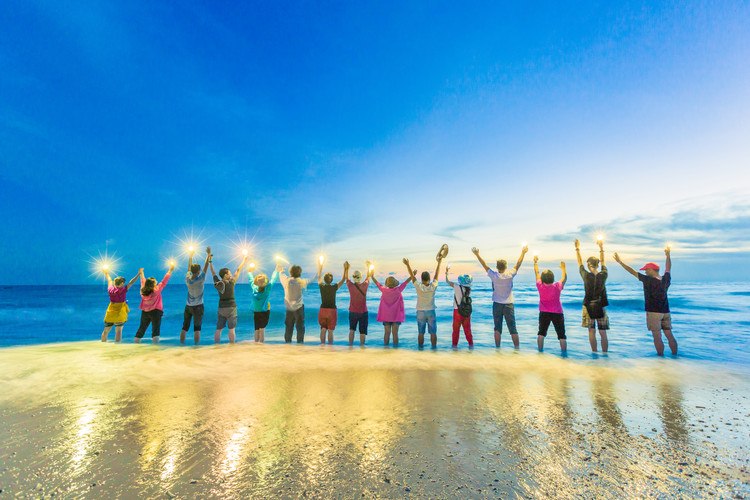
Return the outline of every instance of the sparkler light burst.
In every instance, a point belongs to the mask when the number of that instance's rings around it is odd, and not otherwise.
[[[105,277],[105,272],[109,273],[112,278],[119,270],[122,267],[120,258],[116,256],[116,252],[111,254],[110,255],[106,249],[104,253],[99,253],[96,257],[89,255],[90,259],[88,260],[89,268],[91,272],[90,277],[103,278]]]

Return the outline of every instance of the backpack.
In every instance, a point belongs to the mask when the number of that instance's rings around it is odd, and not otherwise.
[[[590,319],[602,319],[604,316],[604,312],[603,305],[601,297],[602,293],[600,292],[599,296],[590,300],[585,306]],[[598,273],[594,277],[594,284],[592,294],[596,293],[597,289],[598,281],[597,283]]]
[[[471,290],[472,289],[458,285],[462,292],[462,298],[459,304],[454,295],[454,302],[456,303],[459,314],[463,317],[470,317],[472,313],[472,299],[469,295]]]

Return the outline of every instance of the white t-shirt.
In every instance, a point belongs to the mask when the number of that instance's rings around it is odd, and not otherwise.
[[[487,273],[491,280],[493,285],[493,302],[503,304],[513,304],[513,298],[512,291],[513,283],[513,279],[517,273],[517,269],[514,267],[509,270],[501,274],[496,270],[488,269]]]
[[[279,277],[285,292],[285,305],[286,309],[292,311],[300,309],[304,305],[303,302],[302,291],[306,288],[308,284],[307,280],[299,278],[293,278],[281,273]]]
[[[417,298],[416,310],[421,311],[436,310],[435,301],[435,292],[438,285],[438,280],[436,279],[427,285],[425,285],[421,282],[415,282],[413,283],[416,288]]]

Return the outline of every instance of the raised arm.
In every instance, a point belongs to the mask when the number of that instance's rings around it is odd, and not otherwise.
[[[214,268],[212,262],[212,258],[208,261],[209,263],[210,269],[214,278],[218,277],[217,276]]]
[[[603,248],[603,240],[598,240],[598,244],[600,249],[600,264],[603,268],[605,265],[605,254]]]
[[[348,277],[349,265],[348,261],[345,261],[344,266],[344,268],[342,278],[337,284],[337,291],[341,289],[343,285],[346,281]]]
[[[194,250],[189,252],[189,259],[187,272],[190,273],[192,268],[193,260]]]
[[[127,289],[128,289],[136,282],[143,271],[143,268],[140,268],[138,272],[135,277],[133,277],[127,285]]]
[[[445,280],[447,284],[453,288],[454,287],[454,283],[449,280],[449,270],[450,269],[446,268],[445,275]]]
[[[484,268],[485,272],[489,271],[489,267],[479,253],[479,249],[475,247],[474,246],[471,250],[475,255],[482,266]],[[439,262],[438,265],[439,267]]]
[[[212,259],[211,248],[207,247],[206,251],[207,253],[206,260],[203,267],[203,274],[205,274],[207,270],[208,266]]]
[[[614,253],[614,260],[618,263],[628,272],[635,277],[638,278],[638,274],[636,270],[622,262],[622,261],[617,253]]]
[[[317,280],[319,285],[322,286],[323,284],[322,275],[323,263],[319,261],[318,265]]]
[[[442,257],[441,256],[438,260],[437,258],[437,266],[436,268],[434,276],[433,274],[433,279],[436,280],[438,279],[440,267],[442,261]]]
[[[666,246],[665,251],[666,259],[664,272],[667,273],[671,273],[671,250],[670,246]]]
[[[374,269],[372,273],[370,273],[370,277],[375,284],[379,289],[381,286],[381,285],[375,277],[374,274]]]
[[[415,275],[410,266],[410,264],[409,259],[403,257],[402,261],[405,265],[409,274],[409,281],[415,283],[416,281]]]
[[[577,260],[579,268],[583,266],[583,262],[582,259],[580,252],[580,243],[578,239],[575,239],[575,248]]]
[[[172,264],[162,280],[159,285],[162,289],[167,284],[169,280],[174,269],[174,264]]]
[[[520,268],[523,262],[525,255],[528,251],[528,247],[526,244],[522,249],[521,254],[515,266],[514,266],[517,272]]]
[[[540,280],[540,276],[538,264],[538,255],[535,255],[534,258],[534,264],[535,280],[538,281]]]
[[[105,270],[103,271],[109,287],[113,286],[113,282],[107,270]]]
[[[244,267],[248,257],[247,255],[245,256],[244,256],[237,270],[234,275],[236,280],[238,280],[241,272]]]
[[[564,286],[567,280],[567,276],[566,265],[564,261],[562,261],[561,260],[560,267],[562,271],[562,276],[561,280],[560,280],[563,286]]]

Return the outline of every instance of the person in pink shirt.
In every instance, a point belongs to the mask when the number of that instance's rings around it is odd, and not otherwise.
[[[388,345],[390,341],[391,333],[393,334],[393,343],[394,347],[398,347],[398,331],[401,323],[405,322],[405,310],[402,292],[413,279],[408,277],[403,283],[399,284],[398,280],[390,275],[385,281],[385,286],[378,282],[373,273],[371,276],[373,281],[382,294],[377,316],[377,321],[382,322],[384,326],[384,345]]]
[[[152,342],[156,345],[159,341],[161,320],[163,313],[162,295],[161,292],[168,282],[174,267],[173,262],[161,282],[157,284],[156,279],[152,277],[146,279],[142,269],[140,270],[141,284],[141,295],[142,299],[140,304],[141,314],[140,324],[136,334],[134,342],[139,344],[143,337],[147,328],[151,323],[152,331]]]
[[[559,282],[554,282],[554,273],[548,269],[540,274],[538,264],[538,256],[534,256],[534,268],[536,279],[536,285],[540,296],[539,315],[538,347],[539,351],[543,351],[544,340],[551,322],[553,324],[561,346],[561,351],[566,352],[567,348],[563,311],[560,298],[563,289],[567,279],[566,266],[564,261],[559,264],[562,271],[562,278]]]

